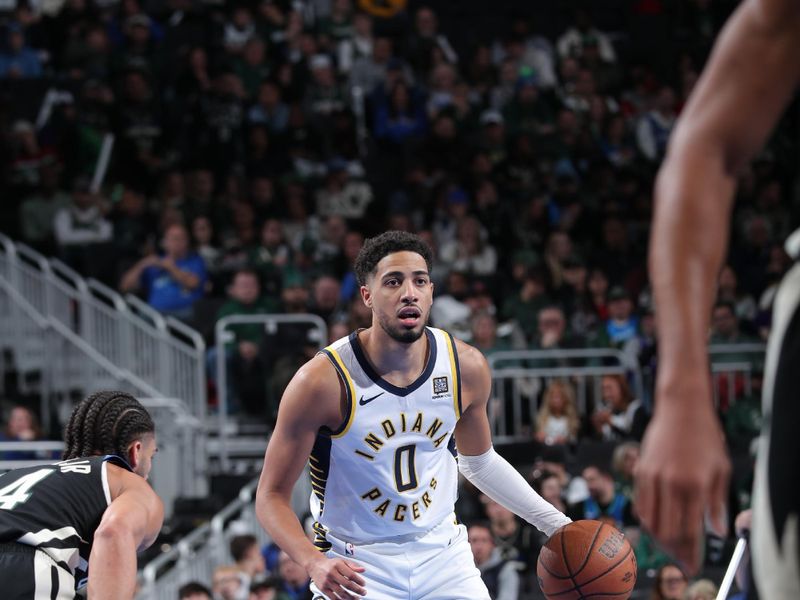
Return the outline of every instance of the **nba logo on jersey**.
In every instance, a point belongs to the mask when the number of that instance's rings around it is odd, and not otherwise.
[[[355,548],[353,544],[351,542],[347,542],[345,545],[345,551],[346,555],[351,556],[355,555],[354,554]]]
[[[433,393],[437,395],[447,393],[449,390],[447,376],[443,376],[441,377],[433,377]]]

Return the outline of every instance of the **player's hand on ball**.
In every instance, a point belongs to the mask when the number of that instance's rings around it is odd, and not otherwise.
[[[366,594],[365,581],[359,574],[364,572],[364,567],[352,562],[341,559],[329,559],[324,557],[308,569],[309,575],[321,592],[330,597],[345,600],[355,599]]]
[[[636,508],[643,524],[665,547],[694,574],[700,566],[704,515],[709,511],[715,531],[725,535],[725,508],[730,472],[730,466],[719,421],[714,413],[710,399],[698,397],[696,401],[697,410],[693,410],[690,417],[676,415],[667,409],[655,414],[643,439],[642,452],[635,474],[636,487],[635,496]],[[667,406],[674,399],[665,394],[657,396],[657,405]]]

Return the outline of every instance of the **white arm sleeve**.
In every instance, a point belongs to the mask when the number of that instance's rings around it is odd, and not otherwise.
[[[571,520],[536,493],[514,467],[494,451],[491,447],[486,453],[475,456],[466,456],[458,453],[458,465],[461,473],[480,490],[492,499],[524,519],[549,536],[561,527],[571,522]]]

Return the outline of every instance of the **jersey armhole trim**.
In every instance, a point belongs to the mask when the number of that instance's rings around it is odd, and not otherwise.
[[[106,501],[109,507],[112,501],[108,479],[108,461],[102,461],[101,466],[101,477],[103,490]]]
[[[355,386],[346,369],[337,351],[331,347],[320,350],[329,360],[334,367],[340,379],[344,384],[346,395],[346,414],[341,425],[330,433],[330,437],[337,438],[343,437],[349,430],[353,422],[355,414]]]
[[[462,404],[460,378],[460,368],[457,350],[455,341],[450,333],[445,331],[444,336],[448,351],[451,369],[453,376],[453,398],[455,415],[458,420],[462,413]]]

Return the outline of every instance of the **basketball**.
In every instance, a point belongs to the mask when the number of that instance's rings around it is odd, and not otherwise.
[[[537,566],[537,574],[540,587],[547,600],[577,600],[587,597],[597,600],[625,600],[630,597],[636,582],[637,564],[632,548],[622,533],[609,524],[593,520],[581,520],[566,525],[553,534],[541,551]]]

